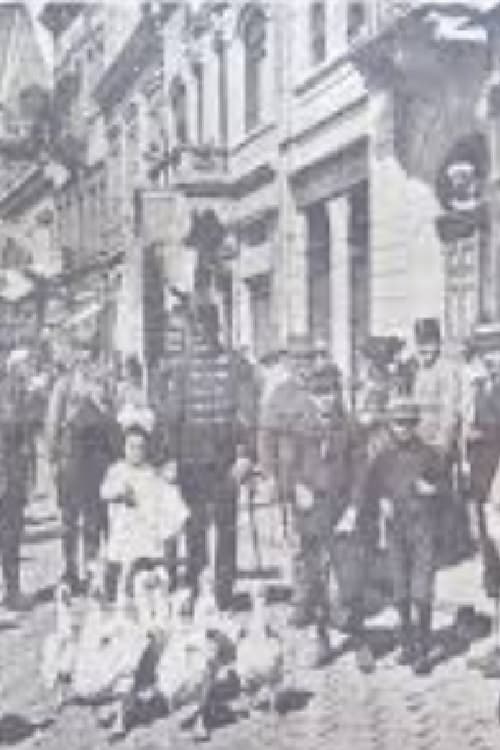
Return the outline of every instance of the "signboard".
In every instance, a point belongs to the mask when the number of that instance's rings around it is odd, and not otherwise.
[[[436,186],[437,197],[445,211],[458,214],[477,211],[483,197],[489,168],[489,158],[487,149],[484,139],[481,135],[474,135],[455,144],[448,154],[439,171]]]

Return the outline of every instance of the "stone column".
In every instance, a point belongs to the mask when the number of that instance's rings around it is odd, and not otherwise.
[[[286,330],[286,338],[291,334],[296,335],[306,334],[308,330],[308,308],[309,304],[308,295],[307,246],[307,223],[306,214],[297,210],[290,195],[286,205],[283,217],[284,230],[285,272],[283,279],[285,284],[285,304],[283,308],[286,312],[286,320],[281,319],[280,331]]]
[[[331,349],[334,362],[340,367],[345,382],[349,385],[352,374],[352,357],[351,302],[351,264],[349,240],[350,202],[349,195],[344,194],[328,202],[327,207],[330,225],[330,266],[331,314],[332,318],[331,327]]]
[[[407,179],[396,155],[396,122],[394,98],[390,91],[380,91],[373,94],[371,102],[372,126],[370,160],[371,199],[370,204],[371,256],[371,293],[373,333],[377,335],[396,333],[406,333],[408,313],[408,258],[408,230],[410,225],[411,207],[406,194]]]

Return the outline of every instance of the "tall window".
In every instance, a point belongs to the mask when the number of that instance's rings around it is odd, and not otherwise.
[[[271,278],[269,274],[263,274],[252,277],[248,282],[250,299],[250,307],[252,331],[252,343],[253,353],[258,360],[269,350],[272,343],[271,320]]]
[[[319,64],[325,60],[326,56],[326,25],[325,4],[324,0],[320,0],[312,3],[310,7],[310,16],[309,20],[310,34],[310,47],[311,61],[313,65]]]
[[[197,113],[197,140],[200,145],[203,143],[204,135],[204,69],[202,63],[197,63],[194,68],[194,75],[196,83]]]
[[[329,343],[331,338],[331,270],[330,241],[330,224],[328,214],[324,202],[311,205],[307,212],[308,242],[308,286],[309,308],[309,330],[313,339],[320,338]]]
[[[352,0],[348,3],[347,10],[347,34],[348,42],[350,43],[355,41],[365,33],[368,20],[367,13],[367,7],[366,0]]]
[[[266,52],[266,22],[263,12],[254,8],[244,27],[243,36],[245,51],[245,128],[248,133],[257,126],[261,119],[262,95],[262,65]]]
[[[187,106],[187,93],[185,83],[179,78],[175,78],[171,87],[171,106],[174,128],[175,137],[178,143],[185,144],[188,142],[188,129]]]

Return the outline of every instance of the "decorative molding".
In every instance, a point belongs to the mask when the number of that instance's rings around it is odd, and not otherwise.
[[[368,140],[363,138],[342,151],[326,159],[324,157],[316,163],[307,166],[291,177],[292,190],[299,208],[303,208],[314,203],[328,199],[351,189],[354,185],[367,179],[369,170],[368,159]]]

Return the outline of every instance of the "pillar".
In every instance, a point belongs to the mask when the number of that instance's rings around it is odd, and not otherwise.
[[[292,335],[305,335],[308,330],[308,294],[307,271],[307,219],[305,213],[298,210],[285,176],[282,185],[280,227],[279,231],[281,251],[275,259],[275,275],[273,287],[274,302],[273,306],[276,328],[280,342],[284,343]]]
[[[330,277],[331,311],[332,320],[331,325],[331,349],[334,362],[340,367],[345,383],[350,383],[352,372],[351,290],[351,267],[349,237],[350,205],[349,195],[342,195],[328,202],[327,207],[330,225]]]

